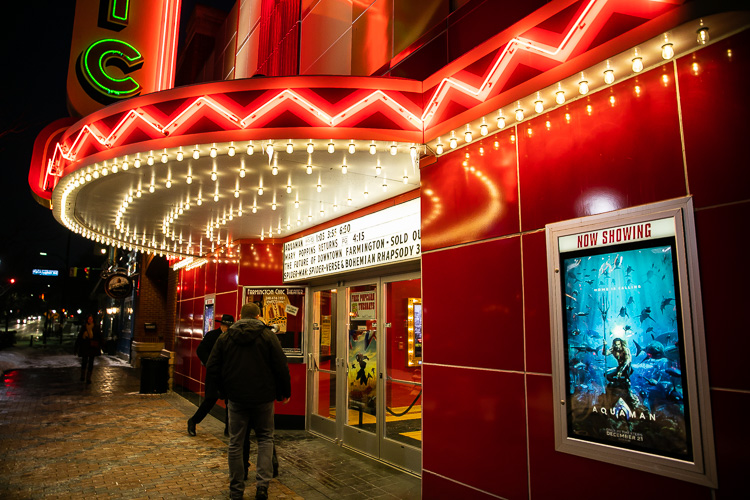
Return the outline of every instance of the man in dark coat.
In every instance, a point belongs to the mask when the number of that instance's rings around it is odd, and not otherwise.
[[[272,477],[272,466],[274,423],[274,400],[287,403],[291,395],[290,374],[285,354],[277,337],[260,318],[260,309],[255,303],[249,303],[242,306],[240,320],[229,329],[226,334],[219,337],[209,358],[206,377],[208,384],[214,384],[228,400],[229,418],[229,437],[228,460],[230,475],[230,498],[243,498],[245,486],[242,454],[243,440],[249,428],[254,429],[258,444],[258,453],[256,471],[256,499],[268,499],[268,486]]]
[[[220,320],[220,327],[206,333],[204,337],[196,349],[196,353],[202,364],[206,366],[212,350],[217,340],[221,334],[227,331],[230,326],[234,323],[234,317],[228,314],[223,314]],[[211,387],[205,380],[205,398],[194,414],[187,422],[188,433],[192,436],[196,436],[196,425],[200,423],[207,415],[219,399],[218,391],[216,387]]]

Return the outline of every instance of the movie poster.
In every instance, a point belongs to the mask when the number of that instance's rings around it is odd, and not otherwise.
[[[568,236],[578,242],[572,251],[561,251],[560,260],[563,312],[568,437],[689,461],[693,459],[689,414],[684,394],[686,387],[684,341],[674,236],[654,237],[649,223],[629,228],[637,238],[623,238],[621,233],[602,231],[596,233]]]
[[[373,321],[367,321],[366,324],[357,325],[351,324],[349,332],[349,340],[348,359],[349,363],[348,382],[349,402],[361,405],[361,410],[374,415],[376,408],[377,356],[377,345],[376,328]]]
[[[273,288],[245,287],[243,303],[255,302],[261,310],[261,318],[267,325],[275,327],[277,336],[285,353],[290,356],[302,356],[302,342],[304,326],[304,308],[305,288],[299,287],[277,287]]]
[[[364,290],[351,291],[349,297],[349,323],[348,356],[349,367],[348,372],[348,381],[349,407],[353,407],[374,415],[376,408],[377,352],[376,292],[376,290],[366,285]]]

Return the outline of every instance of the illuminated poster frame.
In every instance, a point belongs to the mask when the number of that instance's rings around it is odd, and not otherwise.
[[[307,289],[305,287],[285,286],[264,287],[244,286],[243,291],[242,305],[252,302],[257,304],[261,311],[260,319],[276,330],[276,334],[282,344],[283,351],[289,358],[302,358],[304,350],[305,322],[305,302]]]
[[[546,225],[550,306],[555,442],[556,450],[717,488],[717,482],[696,242],[692,198],[680,199]]]

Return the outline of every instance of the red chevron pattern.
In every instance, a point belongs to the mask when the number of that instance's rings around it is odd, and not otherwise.
[[[145,105],[127,111],[111,130],[100,120],[68,132],[64,140],[56,145],[45,165],[47,176],[60,178],[66,164],[79,160],[95,152],[129,144],[128,139],[137,128],[152,138],[191,135],[191,126],[204,117],[224,130],[245,130],[258,128],[289,110],[311,127],[328,128],[348,125],[356,130],[356,124],[377,113],[387,112],[390,120],[403,131],[422,132],[438,119],[446,119],[445,113],[457,114],[502,92],[521,62],[542,73],[587,50],[598,36],[601,44],[602,30],[614,14],[624,14],[645,22],[683,3],[679,0],[582,0],[577,7],[559,12],[498,48],[495,56],[487,59],[487,68],[478,79],[476,69],[467,70],[475,61],[468,61],[465,67],[426,92],[431,97],[423,108],[406,97],[402,92],[390,90],[354,91],[354,97],[346,100],[346,107],[331,104],[321,93],[338,89],[286,89],[266,92],[247,108],[232,100],[229,93],[196,96],[183,99],[178,111],[166,118],[153,104]],[[567,26],[563,32],[557,33],[545,27],[545,23],[559,14],[570,19],[555,19],[554,24]],[[220,82],[235,86],[242,92],[242,81]],[[208,84],[199,88],[211,88],[212,84]],[[621,33],[611,33],[610,39]],[[144,98],[134,98],[135,104]],[[50,183],[45,181],[45,191]]]

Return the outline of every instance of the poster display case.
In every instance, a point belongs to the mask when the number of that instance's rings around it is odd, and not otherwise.
[[[552,224],[546,226],[550,305],[556,450],[715,487],[716,473],[704,341],[700,287],[691,198],[686,198]]]
[[[287,357],[302,358],[303,354],[305,296],[307,290],[303,287],[249,287],[245,286],[243,292],[243,305],[252,302],[257,304],[261,311],[261,319],[268,325],[275,328],[277,336]]]

